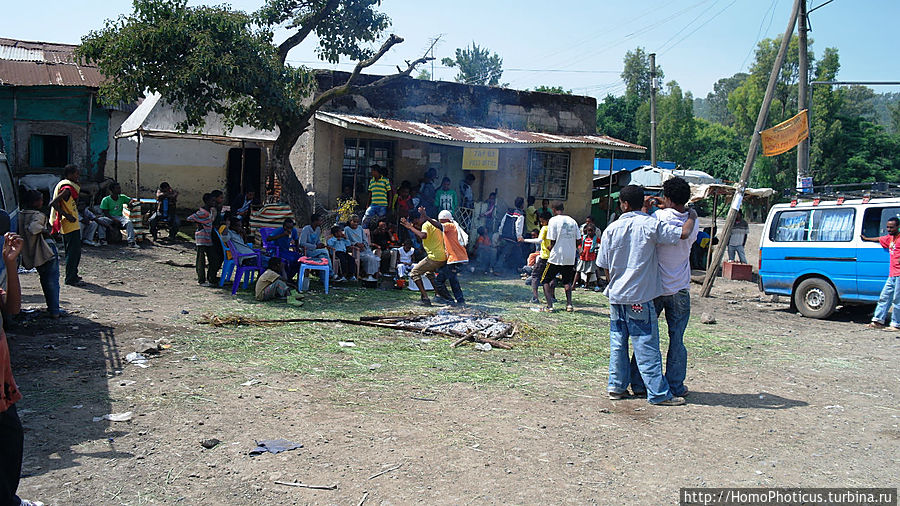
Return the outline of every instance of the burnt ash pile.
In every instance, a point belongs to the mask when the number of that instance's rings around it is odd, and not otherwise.
[[[473,314],[452,313],[446,309],[432,315],[409,315],[374,317],[364,318],[370,322],[376,322],[383,326],[409,331],[450,336],[459,338],[452,346],[458,346],[467,341],[472,341],[491,344],[495,347],[509,349],[510,345],[497,340],[514,337],[517,332],[516,326],[497,317],[483,313]]]

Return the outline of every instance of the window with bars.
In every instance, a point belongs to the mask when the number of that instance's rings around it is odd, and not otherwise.
[[[569,153],[532,150],[529,155],[528,178],[528,195],[540,199],[567,200],[570,160]]]
[[[366,196],[368,181],[371,176],[370,171],[370,166],[376,163],[385,169],[385,174],[393,185],[393,141],[388,141],[357,138],[344,138],[344,153],[342,167],[342,190],[347,187],[353,188],[358,202],[362,196]]]

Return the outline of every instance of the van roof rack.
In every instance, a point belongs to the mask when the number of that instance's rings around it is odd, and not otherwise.
[[[812,200],[814,206],[821,201],[836,201],[840,206],[846,199],[857,198],[867,202],[873,198],[879,198],[900,197],[900,184],[884,182],[873,182],[871,183],[857,183],[814,186],[801,192],[794,189],[785,189],[782,196],[791,198],[791,207],[796,206],[799,200]]]

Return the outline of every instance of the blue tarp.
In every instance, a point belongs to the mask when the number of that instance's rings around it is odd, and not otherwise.
[[[650,165],[650,160],[613,159],[613,172],[624,170],[632,170],[645,165]],[[595,158],[593,172],[594,176],[604,176],[609,174],[610,158]],[[657,161],[657,167],[661,168],[674,170],[677,163],[668,161]]]

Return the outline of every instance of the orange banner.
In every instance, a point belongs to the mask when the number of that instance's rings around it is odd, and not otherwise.
[[[807,111],[805,109],[793,117],[779,124],[760,133],[763,150],[763,156],[775,156],[788,151],[799,144],[802,141],[808,138],[809,132]]]

